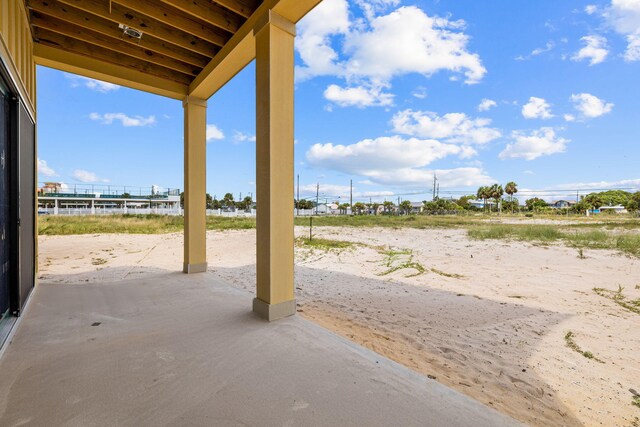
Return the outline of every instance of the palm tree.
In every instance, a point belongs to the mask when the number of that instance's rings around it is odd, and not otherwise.
[[[512,182],[508,182],[505,186],[505,193],[509,194],[511,202],[513,199],[513,194],[517,193],[518,192],[517,185],[515,182],[511,181]],[[513,205],[511,205],[511,211],[513,214]]]
[[[490,195],[489,197],[493,198],[495,201],[497,206],[500,208],[500,201],[504,193],[503,187],[502,186],[498,184],[494,184],[489,188]]]
[[[400,203],[400,207],[404,212],[404,213],[408,215],[410,213],[412,206],[410,201],[409,200],[405,200]]]
[[[385,213],[390,213],[392,209],[393,205],[394,206],[393,202],[388,201],[384,201],[383,204]]]
[[[486,186],[482,186],[478,188],[477,192],[477,196],[478,198],[483,200],[483,206],[486,211],[487,207],[487,199],[491,196],[490,192],[490,188]],[[489,210],[490,212],[490,208],[489,206]]]
[[[604,204],[600,196],[596,193],[592,193],[588,195],[582,199],[593,208],[598,209]]]

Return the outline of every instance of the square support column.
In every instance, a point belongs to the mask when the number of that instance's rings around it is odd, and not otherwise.
[[[257,211],[257,296],[254,300],[253,311],[270,321],[295,314],[296,304],[294,297],[294,145],[294,50],[295,24],[269,10],[259,21],[254,30],[256,46],[256,157]]]
[[[184,257],[183,271],[188,274],[207,271],[206,252],[206,108],[207,104],[206,100],[191,97],[187,97],[183,102],[184,114],[184,211],[185,226]]]

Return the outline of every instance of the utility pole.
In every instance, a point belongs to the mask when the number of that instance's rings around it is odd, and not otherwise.
[[[350,211],[352,215],[353,213],[353,195],[352,178],[350,181]]]
[[[437,189],[436,194],[437,192],[437,197],[439,200],[439,181],[437,184]]]
[[[297,176],[297,187],[296,206],[296,214],[298,217],[299,213],[299,204],[300,200],[299,195],[300,186],[299,181],[299,173]]]
[[[433,181],[433,193],[432,201],[435,201],[436,197],[436,189],[437,177],[435,173],[434,172]]]
[[[319,183],[317,183],[316,201],[316,210],[315,214],[318,215],[318,211],[319,195]]]

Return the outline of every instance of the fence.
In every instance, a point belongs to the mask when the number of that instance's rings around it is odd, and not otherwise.
[[[221,209],[207,209],[206,214],[211,216],[234,217],[253,217],[257,214],[255,208],[250,211],[237,210],[233,211],[225,211]]]
[[[38,208],[38,215],[51,215],[70,216],[93,215],[121,215],[126,214],[137,215],[135,214],[144,215],[152,214],[163,215],[183,215],[183,210],[179,208],[135,208],[131,207],[123,208],[103,208],[97,207],[93,210],[90,208],[68,208],[61,207],[57,208]]]
[[[57,208],[38,208],[38,215],[53,215],[70,216],[93,215],[121,215],[125,214],[136,215],[146,215],[150,214],[163,215],[183,215],[185,211],[181,208],[137,208],[133,207],[121,208],[107,208],[97,207],[93,210],[90,208],[70,208],[61,207]],[[228,217],[252,217],[256,215],[255,209],[249,212],[241,211],[230,211],[226,212],[221,210],[213,210],[207,209],[206,215]]]

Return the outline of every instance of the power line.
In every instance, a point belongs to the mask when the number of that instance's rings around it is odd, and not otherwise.
[[[584,188],[562,189],[542,189],[520,190],[516,193],[519,195],[552,195],[555,193],[575,193],[579,197],[579,193],[586,194],[595,192],[612,191],[618,190],[631,192],[636,191],[640,191],[640,187],[618,187],[614,188]],[[368,194],[360,196],[353,195],[352,200],[369,200],[373,198],[383,198],[403,196],[436,195],[439,197],[442,195],[471,195],[475,196],[474,191],[456,190],[440,190],[436,181],[436,191],[419,191],[400,193],[394,193],[390,194],[386,193],[372,194]],[[339,199],[341,195],[325,195],[323,196],[330,199]],[[317,185],[317,192],[319,192],[319,185]],[[313,197],[310,193],[307,197]]]

